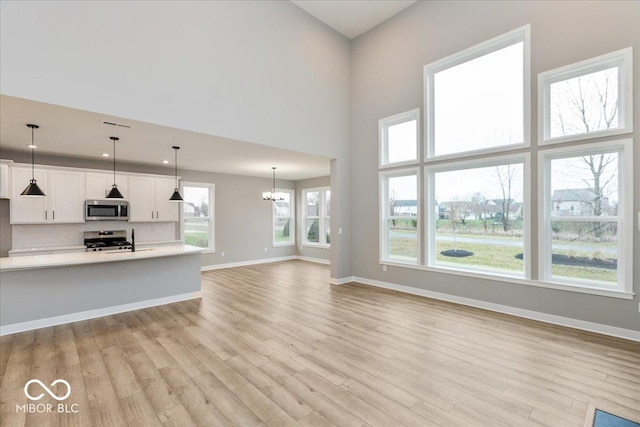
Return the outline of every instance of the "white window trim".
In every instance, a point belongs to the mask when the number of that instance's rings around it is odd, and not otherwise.
[[[275,217],[273,205],[271,211],[271,225],[272,247],[277,247],[296,246],[296,238],[295,233],[296,229],[295,218],[295,189],[290,189],[276,188],[274,196],[275,198],[277,193],[286,193],[290,194],[290,217],[289,215],[290,224],[289,225],[290,241],[284,242],[276,242],[275,237],[275,230],[274,228],[276,216]],[[285,217],[276,217],[279,218],[287,218]],[[275,200],[270,203],[275,203]]]
[[[385,168],[411,165],[419,163],[420,159],[419,151],[420,145],[420,109],[416,108],[408,111],[384,118],[379,120],[378,131],[379,129],[379,157],[379,168]],[[414,159],[398,162],[389,162],[388,128],[394,125],[410,121],[416,120],[416,150]]]
[[[538,206],[540,210],[538,228],[539,233],[538,254],[539,280],[544,283],[571,288],[581,292],[594,291],[633,295],[633,243],[634,227],[633,204],[633,139],[623,139],[577,146],[563,147],[541,150],[538,154]],[[618,150],[622,155],[618,174],[620,198],[618,212],[618,267],[622,263],[622,268],[618,268],[618,283],[615,288],[608,284],[598,287],[598,282],[578,280],[559,280],[551,278],[551,264],[549,254],[551,250],[551,237],[547,224],[552,218],[550,214],[548,194],[550,194],[550,171],[549,164],[552,159],[578,156],[591,153],[598,153],[607,150]]]
[[[530,25],[526,25],[516,29],[424,66],[423,71],[424,103],[424,142],[425,162],[447,159],[457,159],[482,154],[505,152],[530,147],[531,119],[531,92],[530,51]],[[434,98],[433,77],[436,73],[517,43],[523,41],[523,143],[513,144],[497,147],[493,147],[435,156],[434,121],[435,121],[433,104]]]
[[[379,252],[379,258],[380,262],[387,262],[400,265],[409,265],[407,266],[420,265],[422,262],[422,219],[421,221],[422,209],[420,201],[422,196],[421,167],[413,167],[411,168],[398,169],[383,171],[379,171]],[[388,178],[407,176],[416,175],[417,197],[416,204],[417,216],[416,214],[417,225],[416,229],[417,237],[417,256],[415,262],[406,261],[406,262],[388,257],[388,250],[389,244],[386,231],[388,212]]]
[[[211,183],[180,181],[180,188],[183,195],[184,193],[184,187],[197,187],[208,188],[209,192],[209,247],[201,253],[216,253],[215,244],[215,184]],[[184,243],[184,224],[185,220],[184,215],[184,211],[181,206],[180,213],[180,235]]]
[[[493,277],[503,277],[525,279],[530,279],[532,272],[530,251],[531,245],[531,205],[530,201],[531,193],[530,153],[525,153],[477,159],[464,160],[429,166],[425,166],[424,204],[427,236],[424,249],[426,268],[442,271],[455,271],[463,273],[476,274]],[[435,211],[435,199],[434,174],[440,172],[497,166],[522,162],[523,166],[523,258],[524,266],[522,274],[513,274],[490,271],[472,267],[444,266],[435,262],[435,223],[434,219]]]
[[[329,191],[332,189],[328,186],[323,187],[307,188],[301,190],[302,210],[302,222],[301,237],[302,235],[301,245],[305,247],[310,247],[328,249],[330,248],[330,243],[326,243],[326,234],[325,219],[327,218],[325,214],[326,196],[325,191]],[[320,197],[319,216],[306,216],[306,194],[309,192],[318,192]],[[307,219],[318,219],[320,243],[312,242],[307,241],[307,233],[305,229]]]
[[[633,75],[632,68],[633,60],[631,47],[541,73],[538,76],[538,144],[544,145],[624,134],[633,132]],[[550,133],[550,84],[613,67],[619,66],[618,82],[619,108],[619,124],[617,128],[551,138]]]

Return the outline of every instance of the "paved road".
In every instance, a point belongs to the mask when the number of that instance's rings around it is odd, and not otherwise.
[[[457,242],[475,243],[522,247],[523,245],[522,241],[508,240],[481,237],[475,238],[460,236],[456,237]],[[553,250],[566,250],[575,249],[573,250],[592,252],[599,251],[603,253],[612,254],[617,254],[617,248],[608,247],[586,246],[575,246],[560,244],[553,244]],[[393,231],[389,233],[391,237],[415,238],[415,233]],[[437,236],[436,241],[446,241],[450,242],[454,241],[453,236]]]

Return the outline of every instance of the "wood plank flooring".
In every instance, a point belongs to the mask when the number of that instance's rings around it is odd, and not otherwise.
[[[286,262],[205,272],[202,276],[204,298],[7,336],[0,337],[0,423],[4,426],[263,426],[568,426],[582,426],[589,406],[605,407],[623,417],[640,418],[640,344],[357,284],[330,286],[327,266],[298,261]],[[77,413],[26,413],[15,408],[28,402],[22,388],[31,377],[49,384],[58,377],[68,381],[73,390],[65,405],[77,404]],[[38,403],[59,404],[47,394]],[[44,392],[37,384],[30,387],[32,396]],[[64,395],[65,387],[59,384],[55,394]]]

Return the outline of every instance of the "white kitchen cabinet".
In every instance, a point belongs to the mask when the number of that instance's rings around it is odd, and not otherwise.
[[[86,199],[91,200],[96,200],[105,199],[113,184],[113,174],[105,173],[97,173],[91,172],[86,174]],[[128,183],[128,178],[126,175],[118,174],[116,176],[116,183],[120,192],[124,197],[125,200],[129,200]]]
[[[169,221],[179,221],[179,213],[182,205],[181,203],[171,202],[169,200],[175,188],[175,179],[156,178],[156,221],[160,221],[164,222]]]
[[[11,194],[11,190],[10,181],[11,183],[10,167],[13,161],[7,160],[0,160],[0,199],[6,199],[10,198]]]
[[[48,171],[48,186],[51,194],[47,194],[49,202],[50,216],[49,221],[55,223],[84,223],[84,203],[86,195],[85,184],[85,173],[60,170]]]
[[[179,204],[167,201],[174,190],[174,179],[160,178],[140,176],[129,176],[129,186],[130,222],[171,222],[179,220]]]
[[[155,183],[156,179],[152,177],[138,176],[129,176],[128,182],[129,186],[129,222],[151,222],[155,221]]]
[[[21,194],[29,184],[32,177],[32,168],[12,167],[11,174],[11,185],[10,224],[40,224],[48,222],[48,197],[49,193],[48,184],[48,174],[46,170],[39,169],[35,169],[34,176],[39,187],[47,196],[43,197],[35,197],[21,196]]]
[[[60,170],[53,170],[35,169],[34,175],[38,185],[46,195],[42,197],[35,197],[21,196],[22,191],[26,188],[31,178],[31,168],[23,167],[12,167],[11,215],[10,222],[14,224],[76,223],[84,223],[85,173]]]

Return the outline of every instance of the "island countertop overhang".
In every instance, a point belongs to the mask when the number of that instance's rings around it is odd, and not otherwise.
[[[128,261],[174,256],[189,255],[204,252],[203,248],[196,247],[188,245],[173,245],[151,248],[142,248],[135,251],[114,251],[92,252],[85,252],[39,255],[29,256],[0,258],[0,272],[4,272],[44,268],[65,267],[76,265],[81,265]]]

